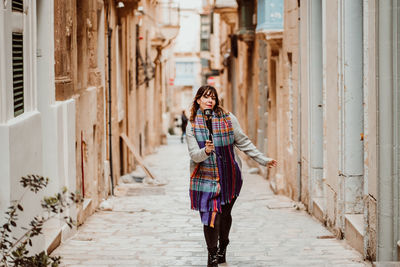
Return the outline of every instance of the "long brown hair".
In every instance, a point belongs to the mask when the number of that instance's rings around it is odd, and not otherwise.
[[[216,102],[214,107],[213,110],[218,116],[222,116],[222,115],[227,113],[219,104],[219,100],[217,91],[213,86],[207,85],[202,85],[198,90],[193,100],[190,113],[190,121],[193,122],[200,106],[197,102],[197,100],[204,96],[208,97],[210,95],[215,97],[216,98]]]

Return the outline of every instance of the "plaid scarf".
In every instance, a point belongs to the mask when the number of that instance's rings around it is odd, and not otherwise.
[[[190,188],[191,208],[200,211],[201,217],[203,224],[213,227],[215,218],[217,212],[221,212],[221,206],[230,203],[233,199],[239,195],[242,184],[241,172],[239,167],[234,158],[233,146],[234,142],[234,134],[231,120],[228,114],[219,116],[213,112],[212,121],[212,133],[215,150],[206,160],[198,164],[191,175]],[[194,135],[200,148],[204,148],[209,135],[209,131],[206,124],[202,111],[198,109],[194,122],[192,124]]]

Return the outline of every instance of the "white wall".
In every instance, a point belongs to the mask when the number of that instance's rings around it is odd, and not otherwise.
[[[21,177],[30,174],[42,174],[42,160],[43,156],[41,144],[41,137],[42,133],[41,124],[41,115],[37,112],[28,112],[10,120],[6,123],[0,124],[0,157],[0,184],[2,185],[0,191],[0,207],[1,219],[2,221],[4,212],[10,204],[10,201],[19,199],[24,191],[19,182]],[[25,210],[24,214],[20,214],[18,222],[26,226],[29,221],[41,211],[39,200],[43,197],[42,192],[35,196],[32,192],[27,192],[23,199],[22,203]],[[44,244],[44,238],[39,238],[35,240],[35,247],[34,251],[38,251]]]
[[[0,9],[0,55],[4,60],[0,60],[0,185],[0,222],[3,218],[2,214],[9,205],[10,201],[19,199],[23,191],[19,182],[21,177],[30,174],[42,175],[50,178],[51,182],[45,192],[37,195],[30,193],[25,194],[23,204],[25,211],[20,217],[19,221],[27,224],[33,217],[41,212],[40,200],[43,196],[52,194],[67,185],[70,190],[75,191],[75,179],[76,175],[75,158],[75,100],[55,102],[54,63],[54,22],[53,18],[54,10],[53,2],[45,0],[31,0],[24,1],[26,13],[11,12],[11,1],[8,1],[5,10],[2,2]],[[24,29],[24,113],[14,118],[13,108],[11,35],[12,31]],[[45,249],[44,237],[42,236],[34,241],[33,253]],[[75,216],[73,210],[70,215]],[[11,20],[13,23],[5,23]]]
[[[60,189],[68,184],[75,187],[75,183],[70,183],[69,180],[75,181],[75,132],[70,131],[67,135],[65,131],[66,126],[75,128],[75,100],[63,101],[55,102],[54,45],[54,6],[52,1],[39,0],[37,7],[37,49],[41,52],[41,56],[37,58],[38,104],[38,109],[43,115],[42,125],[43,129],[42,141],[43,147],[43,174],[50,178],[50,184],[46,193],[51,194],[60,191]],[[65,155],[64,151],[71,151]]]

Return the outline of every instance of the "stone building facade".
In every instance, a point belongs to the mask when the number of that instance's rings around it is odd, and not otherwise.
[[[312,213],[329,227],[338,237],[343,237],[367,258],[379,261],[399,261],[399,227],[397,202],[399,185],[396,159],[397,99],[398,90],[396,81],[397,75],[393,70],[397,68],[397,22],[398,17],[397,2],[357,1],[309,1],[300,5],[300,51],[301,73],[300,77],[301,91],[301,138],[308,136],[308,140],[302,139],[302,158],[308,162],[308,182],[303,190],[308,192],[308,198],[304,201]]]
[[[399,257],[399,183],[397,155],[398,131],[398,87],[397,83],[398,53],[398,5],[396,1],[325,1],[321,0],[303,1],[278,1],[270,0],[244,1],[216,0],[213,5],[214,27],[218,27],[219,37],[218,44],[219,62],[213,62],[219,72],[220,89],[224,105],[238,117],[242,127],[261,151],[278,160],[278,167],[269,171],[262,170],[276,193],[284,194],[304,204],[308,211],[328,226],[337,237],[345,239],[368,259],[380,261],[397,261]]]
[[[1,164],[0,173],[2,185],[0,197],[0,212],[4,211],[11,201],[18,199],[21,193],[18,183],[20,177],[29,174],[39,174],[50,178],[50,184],[44,193],[38,196],[27,195],[25,201],[27,216],[39,214],[39,200],[44,195],[49,195],[59,191],[65,186],[70,190],[79,192],[84,198],[84,203],[65,212],[81,223],[98,207],[100,202],[111,194],[120,176],[133,170],[137,167],[133,154],[143,156],[150,153],[165,140],[166,132],[163,126],[167,86],[166,68],[171,64],[173,41],[179,30],[179,23],[167,20],[178,13],[178,8],[171,9],[170,1],[139,0],[111,1],[88,0],[22,1],[15,0],[2,3],[0,13],[1,56],[0,68],[1,94],[0,125],[1,147],[5,148],[0,152]],[[39,250],[52,249],[63,239],[72,233],[65,224],[55,221],[45,226],[45,237],[37,239],[34,247]],[[134,151],[129,150],[124,134],[134,147]]]

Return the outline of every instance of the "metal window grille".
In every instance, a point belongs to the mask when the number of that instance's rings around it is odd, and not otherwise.
[[[21,12],[23,12],[23,0],[12,0],[12,11]]]
[[[24,112],[24,87],[23,64],[23,34],[14,32],[12,35],[12,53],[13,75],[13,90],[14,112],[14,116],[18,116]]]

